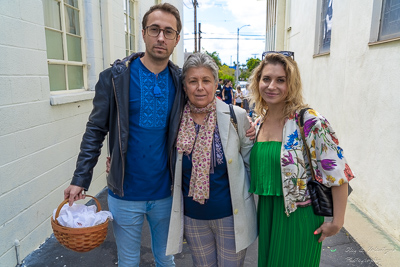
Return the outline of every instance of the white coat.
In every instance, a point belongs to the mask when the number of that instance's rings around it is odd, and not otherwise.
[[[250,126],[245,110],[234,105],[234,109],[237,120],[238,130],[237,133],[230,119],[230,113],[229,106],[222,101],[217,99],[216,109],[217,113],[217,122],[226,161],[229,180],[230,190],[233,212],[236,252],[238,252],[246,248],[254,242],[257,236],[257,218],[255,204],[253,194],[249,193],[250,179],[249,167],[250,153],[253,143],[249,138],[245,136],[246,132]],[[184,222],[182,184],[182,154],[177,153],[177,157],[173,190],[173,198],[166,253],[168,255],[180,253],[182,250]]]

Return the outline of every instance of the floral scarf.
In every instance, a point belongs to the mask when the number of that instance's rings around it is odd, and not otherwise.
[[[213,137],[216,124],[216,101],[215,99],[204,108],[196,108],[190,101],[185,105],[177,139],[177,147],[178,153],[183,153],[187,155],[192,154],[192,169],[188,196],[193,197],[193,200],[201,204],[204,204],[205,199],[209,199],[209,178],[211,157],[211,153]],[[190,117],[191,112],[196,113],[208,113],[204,120],[204,125],[201,125],[196,139],[196,135],[195,125],[191,115]]]

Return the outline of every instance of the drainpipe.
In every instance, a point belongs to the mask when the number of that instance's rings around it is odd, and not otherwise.
[[[16,267],[20,267],[21,265],[20,258],[19,254],[20,242],[17,238],[14,242],[15,249],[16,253],[17,264]]]

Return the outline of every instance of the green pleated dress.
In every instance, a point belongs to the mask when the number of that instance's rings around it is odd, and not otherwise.
[[[319,235],[313,235],[314,231],[323,223],[325,217],[317,216],[314,214],[311,206],[305,207],[300,207],[288,217],[285,213],[282,185],[280,162],[281,142],[269,141],[271,142],[256,142],[252,149],[250,158],[251,180],[250,192],[257,194],[259,198],[257,210],[259,233],[258,262],[258,267],[278,267],[291,266],[308,267],[319,266],[321,253],[322,243],[318,243]]]

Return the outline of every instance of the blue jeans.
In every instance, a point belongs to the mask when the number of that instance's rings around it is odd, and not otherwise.
[[[114,217],[113,224],[114,235],[116,240],[118,255],[118,267],[135,267],[139,266],[140,260],[140,254],[142,227],[145,215],[149,224],[151,236],[151,246],[157,267],[164,267],[175,266],[174,260],[174,256],[166,256],[166,248],[169,226],[170,216],[172,204],[172,197],[165,198],[160,200],[150,201],[129,201],[117,199],[109,195],[108,200],[109,208]]]

